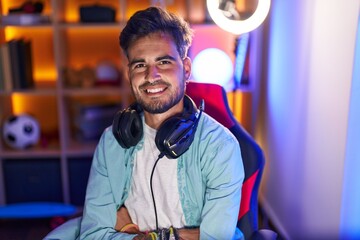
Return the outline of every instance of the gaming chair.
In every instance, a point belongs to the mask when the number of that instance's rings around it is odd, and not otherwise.
[[[187,86],[186,92],[194,101],[197,106],[203,98],[205,101],[205,112],[214,118],[232,132],[239,142],[245,171],[245,177],[242,189],[242,198],[241,200],[237,226],[243,233],[246,239],[270,239],[268,237],[260,236],[258,229],[258,192],[265,161],[263,153],[260,147],[249,134],[240,124],[235,118],[232,113],[229,106],[226,93],[223,87],[219,85],[206,83],[202,83],[190,81]],[[270,238],[275,239],[276,237],[274,232]]]

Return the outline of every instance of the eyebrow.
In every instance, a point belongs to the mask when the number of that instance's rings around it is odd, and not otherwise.
[[[160,57],[156,58],[156,61],[166,60],[170,60],[175,61],[175,57],[173,57],[169,55],[167,55]]]
[[[166,55],[158,57],[154,60],[156,61],[169,60],[175,61],[175,57],[169,55]],[[145,62],[145,60],[140,58],[138,59],[134,59],[128,63],[128,67],[130,67],[135,64],[137,63],[141,63]]]

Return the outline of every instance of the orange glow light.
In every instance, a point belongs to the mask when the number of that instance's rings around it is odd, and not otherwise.
[[[19,94],[14,93],[13,95],[12,93],[12,104],[13,114],[19,114],[24,112],[25,111],[24,106],[25,105],[24,102],[26,102],[26,99],[24,98]]]
[[[40,96],[26,95],[18,93],[14,93],[11,97],[12,97],[12,106],[13,114],[17,115],[19,114],[26,113],[31,115],[35,117],[39,121],[42,131],[47,132],[55,131],[53,130],[58,128],[58,116],[56,96],[48,96],[44,98],[44,96]]]
[[[57,71],[56,73],[55,69],[49,69],[39,70],[35,69],[34,75],[34,79],[36,79],[36,81],[52,82],[56,81],[57,77]]]

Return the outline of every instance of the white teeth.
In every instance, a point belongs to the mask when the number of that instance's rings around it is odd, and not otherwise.
[[[156,88],[154,89],[147,89],[147,92],[150,93],[157,93],[163,91],[163,88]]]

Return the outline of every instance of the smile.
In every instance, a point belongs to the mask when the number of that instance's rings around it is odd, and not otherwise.
[[[146,89],[145,91],[148,93],[157,93],[161,92],[165,90],[165,88],[154,88],[150,89]]]

